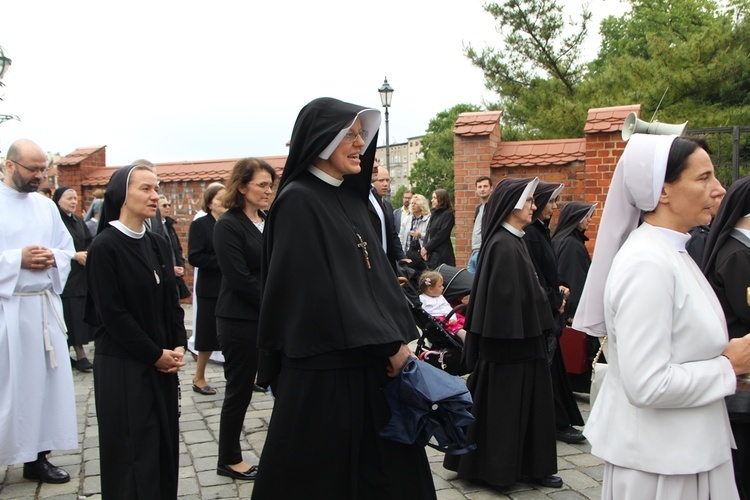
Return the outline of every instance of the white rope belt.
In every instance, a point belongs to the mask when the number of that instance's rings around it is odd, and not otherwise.
[[[30,296],[45,296],[47,300],[42,299],[42,310],[43,332],[44,347],[49,356],[50,364],[52,368],[57,368],[56,356],[50,338],[48,319],[48,303],[58,324],[67,337],[67,329],[64,321],[58,312],[54,304],[54,298],[49,289],[45,290],[30,292],[14,292],[15,296],[29,297]]]

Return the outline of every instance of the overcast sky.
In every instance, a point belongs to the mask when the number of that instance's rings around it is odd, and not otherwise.
[[[393,144],[424,133],[431,117],[459,103],[481,104],[498,98],[484,88],[483,74],[463,56],[463,45],[501,47],[493,17],[482,9],[482,0],[285,0],[170,1],[0,0],[0,45],[14,62],[2,82],[7,86],[1,90],[0,114],[18,115],[22,120],[0,123],[0,156],[16,138],[25,137],[37,141],[44,150],[64,155],[79,147],[107,145],[107,165],[121,165],[142,157],[159,162],[287,154],[285,145],[300,107],[316,97],[329,96],[382,110],[377,90],[386,76],[395,90],[390,115],[390,139]],[[627,7],[618,0],[592,0],[595,23],[591,27],[590,51],[597,52],[599,22],[606,14],[623,12]],[[581,2],[566,0],[569,15],[579,15]]]

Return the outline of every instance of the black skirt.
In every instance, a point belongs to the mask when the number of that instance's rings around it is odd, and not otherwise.
[[[378,433],[390,420],[390,410],[380,388],[387,380],[384,361],[375,365],[322,369],[309,369],[286,365],[282,367],[274,408],[259,465],[259,474],[254,486],[252,499],[259,500],[286,498],[372,500],[392,499],[416,500],[437,498],[424,447],[401,444],[378,437]]]
[[[99,445],[102,497],[109,499],[148,499],[159,500],[176,499],[178,484],[178,450],[179,444],[178,409],[178,375],[159,373],[156,368],[135,360],[97,354],[94,366],[94,384],[99,436]]]
[[[69,346],[81,346],[86,344],[94,339],[94,328],[84,322],[84,317],[86,296],[74,296],[72,297],[62,297],[63,313],[65,323],[67,327],[68,343]]]
[[[546,359],[536,359],[515,363],[497,363],[480,359],[468,380],[468,385],[474,401],[472,412],[477,421],[468,427],[467,436],[469,442],[477,445],[477,450],[461,456],[445,456],[444,468],[458,472],[458,478],[485,482],[497,487],[509,486],[525,477],[540,478],[557,473],[557,467],[554,407],[549,369]]]
[[[196,322],[194,330],[195,340],[195,350],[201,352],[219,351],[221,349],[217,339],[217,335],[215,311],[218,298],[214,297],[197,297],[197,301]]]

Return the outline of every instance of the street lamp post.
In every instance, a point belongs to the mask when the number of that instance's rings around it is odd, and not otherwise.
[[[389,177],[391,173],[390,164],[389,126],[389,107],[391,106],[392,94],[394,90],[389,84],[386,77],[383,84],[378,90],[380,95],[382,105],[385,109],[385,119],[386,141],[386,167]]]

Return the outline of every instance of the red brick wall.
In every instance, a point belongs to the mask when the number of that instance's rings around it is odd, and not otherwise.
[[[471,234],[473,229],[475,208],[479,201],[476,195],[475,184],[476,179],[481,176],[493,176],[493,186],[496,181],[490,166],[493,154],[501,138],[501,130],[499,126],[490,134],[483,136],[473,136],[467,137],[455,136],[454,143],[454,163],[455,233],[457,266],[465,267],[471,254]]]
[[[615,166],[624,149],[626,143],[622,140],[620,131],[588,133],[586,137],[586,153],[584,162],[579,161],[564,165],[554,165],[530,167],[490,167],[490,162],[500,140],[500,125],[490,135],[470,137],[454,136],[454,168],[456,224],[456,257],[458,266],[465,267],[471,254],[471,238],[474,210],[478,202],[474,187],[474,180],[481,175],[489,175],[493,180],[493,186],[506,177],[522,178],[527,177],[537,177],[547,182],[562,182],[565,186],[561,196],[561,205],[571,201],[598,202],[597,207],[586,234],[590,237],[588,248],[593,251],[596,236],[603,206]],[[554,230],[559,212],[553,218],[551,226]]]
[[[586,244],[592,253],[604,204],[615,167],[627,143],[622,140],[620,131],[606,133],[586,134],[586,162],[583,181],[585,197],[584,201],[590,203],[596,202],[597,206],[586,234],[591,240]]]

